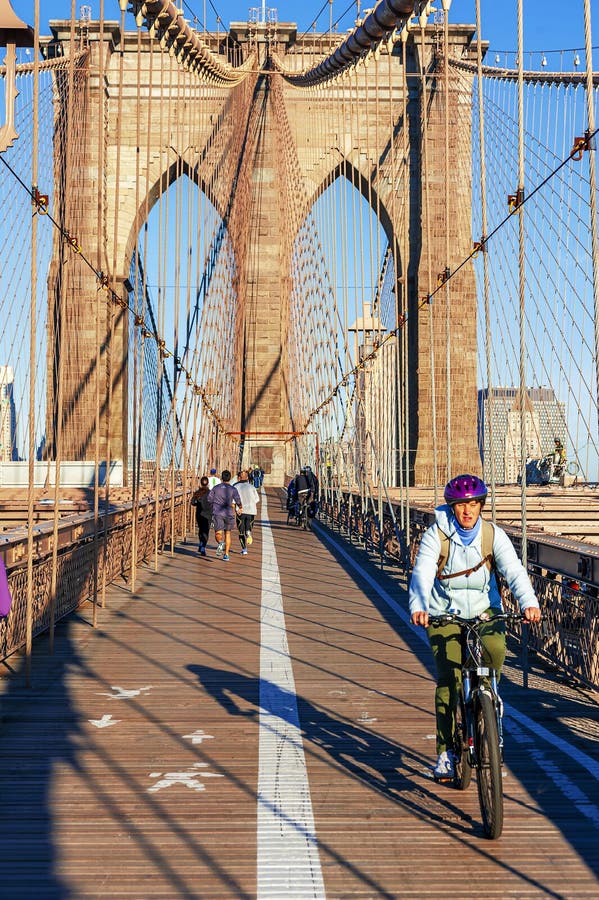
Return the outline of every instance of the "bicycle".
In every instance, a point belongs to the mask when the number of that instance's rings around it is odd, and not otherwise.
[[[462,658],[462,681],[455,716],[454,744],[455,770],[454,785],[458,790],[466,790],[471,782],[472,770],[476,768],[478,794],[485,836],[490,839],[496,839],[501,835],[503,826],[503,793],[502,774],[503,752],[503,704],[497,689],[497,671],[481,664],[484,650],[479,630],[482,625],[502,621],[511,623],[523,621],[522,616],[511,614],[500,613],[491,616],[484,614],[473,619],[464,619],[454,613],[429,617],[429,624],[434,627],[450,624],[458,625],[461,630]]]
[[[297,525],[301,527],[305,530],[311,530],[311,520],[308,514],[308,505],[309,507],[308,497],[299,498],[297,505],[298,509],[297,514]]]

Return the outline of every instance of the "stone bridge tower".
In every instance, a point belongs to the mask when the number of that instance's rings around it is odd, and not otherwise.
[[[212,184],[211,200],[224,219],[236,254],[238,305],[236,336],[239,402],[227,427],[233,432],[254,432],[254,451],[280,479],[284,473],[284,458],[275,434],[290,431],[284,352],[289,286],[289,245],[280,240],[286,224],[281,221],[280,187],[275,176],[279,124],[273,110],[271,79],[282,77],[266,70],[234,88],[206,88],[200,128],[192,114],[184,74],[172,56],[151,71],[151,40],[147,32],[121,34],[117,23],[90,23],[87,30],[89,79],[84,120],[75,124],[86,149],[84,167],[72,174],[70,188],[77,200],[67,212],[90,256],[123,297],[139,232],[156,198],[184,171],[201,186]],[[376,197],[376,210],[393,245],[397,278],[409,315],[410,457],[415,484],[431,484],[433,476],[432,415],[433,399],[428,308],[419,308],[429,289],[430,260],[445,260],[444,179],[451,176],[451,192],[460,199],[451,230],[452,264],[461,261],[471,251],[470,174],[461,168],[469,158],[471,83],[463,74],[452,83],[450,149],[454,159],[447,166],[442,121],[443,101],[434,79],[429,79],[426,110],[428,163],[425,168],[421,155],[423,115],[419,52],[411,36],[404,57],[401,44],[380,61],[387,66],[388,96],[382,104],[377,98],[379,122],[369,105],[368,68],[355,75],[365,104],[361,124],[350,140],[338,127],[344,82],[321,91],[302,91],[282,83],[286,112],[309,205],[338,176],[350,177],[366,197]],[[62,364],[64,458],[84,459],[93,457],[95,371],[97,360],[97,331],[89,312],[99,295],[96,276],[74,262],[68,291],[54,270],[49,276],[56,308],[50,311],[49,372],[55,374]],[[465,266],[452,287],[451,329],[460,336],[460,372],[448,384],[441,364],[435,376],[439,459],[445,459],[446,395],[450,391],[452,408],[472,412],[452,440],[453,471],[479,468],[476,423],[476,291],[472,269]],[[102,398],[110,395],[110,416],[101,410],[101,453],[127,461],[128,324],[117,305],[102,324],[100,376]],[[321,59],[328,49],[323,37],[312,34],[299,39],[294,25],[278,25],[275,50],[291,70],[306,67],[306,55]],[[394,200],[395,179],[391,170],[392,146],[402,153],[403,129],[409,129],[409,210]],[[244,52],[252,41],[264,63],[273,37],[236,22],[222,47]],[[451,55],[466,56],[474,32],[471,26],[450,26]],[[445,357],[445,309],[434,310],[435,361]],[[56,429],[55,377],[49,378],[47,437],[51,446]],[[160,116],[165,104],[178,104],[168,117],[177,123],[164,143]],[[52,23],[55,44],[68,48],[70,23]],[[140,133],[151,145],[146,167],[135,169]],[[396,238],[407,213],[409,242],[403,258]],[[425,234],[422,214],[425,186],[431,226]],[[56,85],[62,97],[60,116],[68,116],[67,88]],[[77,330],[77,352],[74,359],[66,336]],[[426,44],[427,63],[433,52],[432,30]],[[104,84],[100,84],[98,60],[103,57]],[[60,316],[56,299],[62,290]]]

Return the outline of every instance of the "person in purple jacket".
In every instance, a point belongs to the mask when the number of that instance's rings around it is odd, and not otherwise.
[[[216,556],[226,561],[230,560],[231,533],[236,523],[236,516],[242,513],[242,503],[239,493],[235,487],[230,484],[231,474],[230,470],[224,470],[221,474],[221,483],[214,486],[208,494],[208,502],[212,509],[215,532],[215,536],[218,543],[216,552]]]

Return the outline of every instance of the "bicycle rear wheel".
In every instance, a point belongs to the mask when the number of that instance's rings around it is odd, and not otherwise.
[[[477,766],[477,786],[485,836],[491,839],[496,839],[501,835],[503,824],[503,792],[501,763],[496,716],[491,696],[485,691],[479,691],[475,711],[475,731]]]
[[[454,744],[455,764],[455,786],[460,790],[466,790],[470,785],[472,774],[472,770],[470,758],[468,751],[466,725],[466,714],[463,697],[460,695],[455,718]]]

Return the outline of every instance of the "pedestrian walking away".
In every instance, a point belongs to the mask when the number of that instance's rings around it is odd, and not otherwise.
[[[250,483],[249,478],[250,473],[246,469],[239,473],[235,486],[240,496],[243,507],[243,512],[237,512],[237,524],[242,555],[247,555],[247,547],[253,543],[252,530],[255,516],[257,512],[257,505],[260,501],[260,497],[255,487]]]
[[[212,510],[208,500],[209,490],[209,480],[207,476],[202,476],[199,487],[192,496],[191,500],[191,504],[195,509],[196,523],[198,530],[198,539],[199,543],[198,548],[200,555],[205,556],[209,537],[212,514]]]
[[[221,472],[221,483],[217,484],[208,494],[208,501],[211,506],[217,544],[216,555],[226,561],[230,560],[231,533],[236,523],[236,513],[240,515],[243,511],[242,502],[236,486],[230,485],[231,473],[228,469]]]
[[[211,468],[208,480],[208,486],[211,491],[216,485],[220,483],[220,479],[218,477],[216,468]]]
[[[444,494],[446,503],[435,510],[435,521],[423,534],[412,574],[409,591],[409,604],[412,624],[426,627],[437,671],[435,698],[438,758],[434,770],[435,779],[453,779],[455,768],[453,737],[455,730],[455,715],[461,681],[462,652],[459,625],[449,624],[435,628],[429,627],[429,616],[455,614],[466,620],[489,615],[489,622],[480,630],[484,651],[484,664],[500,672],[506,654],[505,621],[492,621],[492,615],[504,611],[495,571],[502,575],[527,621],[536,623],[540,618],[539,604],[528,576],[508,536],[500,527],[480,517],[488,492],[484,482],[475,475],[465,474],[452,479],[446,486]]]

